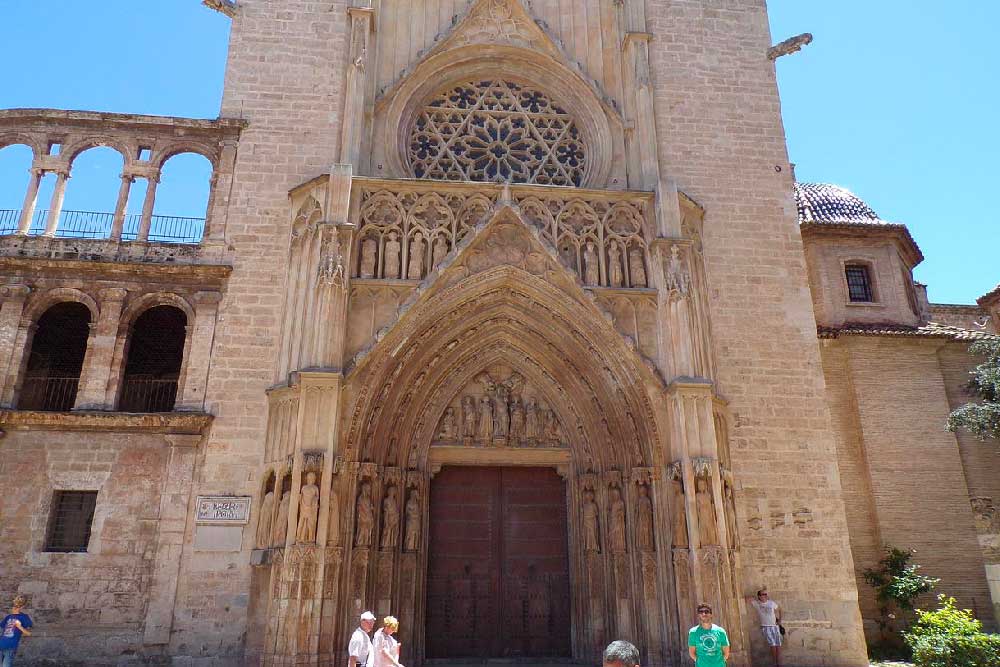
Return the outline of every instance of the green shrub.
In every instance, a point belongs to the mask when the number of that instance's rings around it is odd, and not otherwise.
[[[1000,635],[979,633],[974,635],[938,635],[918,639],[911,643],[914,664],[918,667],[1000,667]]]
[[[939,609],[932,611],[918,611],[916,621],[905,635],[906,644],[912,649],[914,663],[918,667],[1000,667],[1000,635],[982,633],[982,625],[969,610],[956,609],[954,598],[939,595]]]

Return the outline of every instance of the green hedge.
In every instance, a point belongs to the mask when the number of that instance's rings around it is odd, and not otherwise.
[[[942,595],[938,597],[940,608],[934,611],[918,611],[918,619],[904,636],[913,653],[913,659],[916,667],[1000,667],[1000,635],[982,633],[982,625],[969,610],[956,609],[954,599]]]

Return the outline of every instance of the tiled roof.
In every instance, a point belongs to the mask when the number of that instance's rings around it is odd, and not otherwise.
[[[818,327],[818,336],[822,339],[834,339],[844,335],[863,336],[918,337],[947,338],[958,341],[971,341],[994,339],[998,336],[984,330],[971,330],[938,323],[931,322],[921,326],[914,326],[894,324],[871,324],[849,323],[839,327]]]
[[[1000,297],[1000,285],[978,299],[978,303],[983,304],[988,301],[992,301],[995,297]]]
[[[873,225],[886,224],[864,201],[846,189],[836,185],[812,183],[794,183],[794,191],[800,223],[812,222]]]

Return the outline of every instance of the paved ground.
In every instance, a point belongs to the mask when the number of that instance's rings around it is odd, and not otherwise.
[[[877,661],[872,663],[871,667],[913,667],[912,663],[904,662],[884,661]]]

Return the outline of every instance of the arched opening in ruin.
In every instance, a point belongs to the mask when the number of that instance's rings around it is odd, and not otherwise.
[[[77,238],[105,238],[110,236],[125,162],[123,155],[118,149],[106,146],[95,146],[84,150],[71,157],[70,176],[65,185],[65,197],[61,204],[55,236]],[[59,202],[49,199],[48,210],[59,207]]]
[[[155,189],[155,201],[149,234],[150,241],[192,243],[200,240],[204,232],[210,198],[212,177],[214,168],[212,162],[201,154],[190,152],[183,152],[171,156],[162,164],[159,182]]]
[[[81,373],[87,349],[91,313],[89,307],[77,302],[62,302],[48,308],[38,320],[30,345],[30,351],[18,401],[18,410],[67,411],[73,408],[79,387]]]
[[[143,312],[135,321],[130,330],[127,342],[127,354],[119,401],[119,410],[125,412],[169,412],[174,410],[183,360],[186,335],[187,318],[185,313],[175,306],[160,305]]]
[[[30,146],[23,144],[12,144],[0,148],[0,234],[9,234],[17,232],[26,190],[32,177],[30,173],[30,169],[33,162],[33,151]]]

